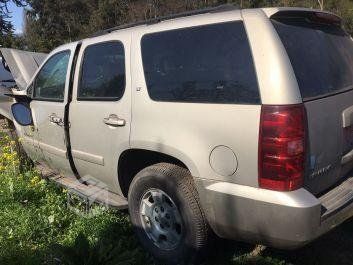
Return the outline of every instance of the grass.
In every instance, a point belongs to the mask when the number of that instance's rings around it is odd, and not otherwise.
[[[13,150],[14,144],[0,131],[0,264],[86,264],[154,264],[152,259],[139,245],[133,233],[127,213],[110,211],[98,206],[94,208],[95,214],[90,217],[76,214],[66,208],[66,191],[40,178],[39,174],[33,169],[29,169],[24,173],[19,172],[19,163],[17,155]],[[303,249],[291,252],[274,250],[269,248],[263,250],[250,245],[220,240],[206,264],[227,264],[232,265],[245,264],[274,264],[278,265],[291,264],[353,264],[353,221],[349,221],[332,232]]]

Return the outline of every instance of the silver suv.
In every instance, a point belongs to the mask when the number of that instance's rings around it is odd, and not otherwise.
[[[16,127],[27,154],[38,163],[61,175],[54,180],[92,197],[88,190],[106,190],[105,196],[95,195],[94,199],[118,208],[129,208],[132,223],[143,246],[157,258],[167,263],[178,263],[184,261],[198,261],[205,253],[213,232],[220,237],[264,244],[278,248],[291,249],[303,246],[331,229],[353,215],[353,45],[352,38],[343,30],[340,18],[333,14],[310,9],[280,8],[242,10],[221,8],[207,10],[110,29],[93,37],[59,47],[50,54],[29,83],[26,93],[12,95],[18,102],[11,107]]]

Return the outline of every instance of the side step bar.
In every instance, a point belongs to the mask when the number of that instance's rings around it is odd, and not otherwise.
[[[90,205],[94,203],[98,203],[107,206],[107,207],[120,210],[128,208],[128,204],[127,199],[123,197],[110,191],[104,187],[100,187],[99,185],[91,185],[93,184],[86,185],[79,182],[74,178],[66,177],[59,175],[50,169],[46,166],[42,164],[37,164],[36,166],[37,170],[41,173],[42,177],[54,182],[63,187],[68,189],[68,192],[77,195],[86,201]]]

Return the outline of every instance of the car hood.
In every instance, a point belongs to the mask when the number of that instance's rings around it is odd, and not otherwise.
[[[38,53],[19,50],[6,48],[0,48],[0,51],[5,62],[10,71],[15,82],[19,90],[24,90],[27,86],[38,68],[43,62],[48,55],[44,53]]]

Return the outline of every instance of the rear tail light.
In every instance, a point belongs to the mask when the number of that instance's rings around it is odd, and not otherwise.
[[[306,144],[306,114],[304,105],[263,105],[261,112],[260,132],[259,139],[259,187],[279,191],[292,191],[302,187],[304,179]]]

